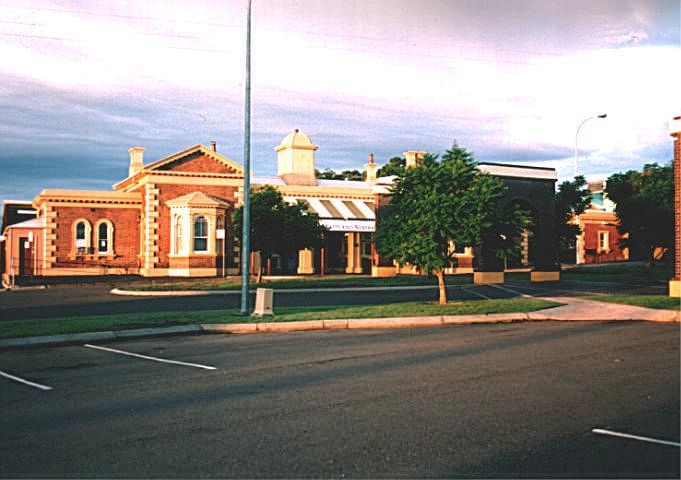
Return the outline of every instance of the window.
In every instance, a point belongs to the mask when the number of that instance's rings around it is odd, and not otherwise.
[[[96,228],[97,240],[96,253],[104,255],[109,255],[113,253],[113,224],[107,220],[100,220],[97,224]]]
[[[194,252],[208,252],[208,223],[205,217],[199,216],[194,219],[194,249],[193,247]]]
[[[182,220],[182,216],[176,215],[174,218],[174,228],[175,226],[174,234],[175,232],[174,241],[174,254],[178,255],[183,252],[184,240],[184,236]]]
[[[610,248],[609,247],[609,232],[605,231],[599,231],[598,234],[598,252],[609,252]]]
[[[90,240],[91,230],[90,223],[84,219],[78,219],[74,224],[73,229],[74,241],[73,245],[75,254],[85,254],[92,253]]]
[[[223,222],[223,216],[217,216],[216,221],[216,251],[217,255],[224,255],[224,248],[225,232]]]

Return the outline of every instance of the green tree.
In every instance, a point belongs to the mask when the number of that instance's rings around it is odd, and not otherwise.
[[[484,239],[501,239],[500,234],[505,228],[510,237],[524,228],[519,217],[506,218],[499,212],[500,201],[506,190],[500,180],[479,171],[472,154],[455,144],[451,149],[446,151],[441,159],[428,153],[418,166],[406,170],[395,180],[390,203],[380,216],[375,235],[376,248],[381,255],[396,260],[400,265],[411,264],[417,266],[423,272],[435,275],[438,280],[440,304],[447,304],[444,270],[451,265],[454,258],[453,244],[476,245]]]
[[[557,246],[561,258],[565,258],[572,254],[573,258],[576,247],[576,237],[581,233],[578,225],[569,223],[573,216],[582,214],[588,207],[591,201],[591,195],[588,189],[586,179],[581,175],[576,177],[571,181],[565,181],[560,184],[555,195],[555,207],[556,211],[555,218],[556,223],[555,227],[556,231]]]
[[[344,180],[362,181],[364,178],[364,174],[358,170],[344,170],[340,173],[333,170],[327,167],[324,171],[315,170],[315,177],[321,179]]]
[[[384,177],[394,175],[398,176],[404,173],[406,164],[406,160],[404,158],[395,156],[391,158],[387,163],[378,169],[377,173],[377,177]]]
[[[662,166],[654,163],[645,165],[642,172],[631,170],[625,173],[617,173],[608,178],[606,188],[607,195],[616,204],[615,211],[619,221],[618,231],[623,234],[628,234],[628,238],[624,238],[620,241],[622,246],[632,248],[640,247],[648,258],[649,266],[655,263],[655,249],[660,248],[669,248],[673,246],[674,236],[674,188],[673,169],[672,165]]]
[[[261,255],[261,268],[257,274],[260,282],[264,266],[274,253],[288,255],[302,249],[316,247],[320,244],[322,234],[327,229],[320,225],[318,215],[309,209],[307,204],[300,202],[292,205],[285,202],[280,192],[271,186],[267,186],[251,193],[250,240],[250,251],[259,251]],[[235,229],[240,239],[243,226],[243,206],[235,211],[234,218]]]

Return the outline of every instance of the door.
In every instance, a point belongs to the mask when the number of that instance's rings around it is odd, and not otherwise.
[[[19,276],[29,276],[33,274],[33,253],[32,244],[27,237],[21,237],[19,240]]]

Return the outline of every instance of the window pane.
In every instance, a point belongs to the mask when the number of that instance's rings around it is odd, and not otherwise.
[[[203,252],[208,251],[207,234],[207,222],[206,218],[201,216],[195,218],[194,223],[194,251]]]
[[[79,222],[76,227],[76,239],[79,240],[85,240],[85,223],[83,222]]]
[[[196,217],[194,224],[194,233],[195,237],[203,237],[207,236],[207,220],[203,217]]]
[[[98,234],[100,240],[107,240],[108,238],[108,225],[105,223],[101,223],[98,228],[99,231]]]
[[[194,250],[197,251],[207,251],[207,239],[205,238],[195,238],[194,241]]]

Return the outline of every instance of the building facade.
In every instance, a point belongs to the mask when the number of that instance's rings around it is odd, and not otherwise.
[[[111,275],[130,274],[148,277],[195,277],[238,275],[240,254],[232,217],[243,200],[243,167],[219,152],[214,142],[209,146],[197,145],[145,165],[143,147],[130,147],[128,177],[113,186],[113,191],[67,190],[43,190],[30,203],[36,217],[4,227],[5,255],[3,266],[3,281],[9,283],[17,276],[53,277],[79,275]],[[324,274],[329,273],[371,274],[379,276],[418,272],[410,267],[404,268],[382,263],[373,246],[372,237],[376,224],[377,206],[388,201],[392,177],[376,178],[378,167],[370,153],[365,169],[365,181],[324,180],[315,178],[315,156],[318,148],[308,136],[296,129],[287,135],[275,149],[277,157],[277,176],[251,178],[252,188],[270,185],[278,189],[286,202],[303,202],[319,215],[320,221],[328,230],[319,249],[301,251],[291,258],[274,257],[272,264],[266,266],[268,273]],[[535,195],[530,199],[540,211],[552,197],[556,170],[493,164],[480,164],[481,169],[509,181],[523,195]],[[473,248],[453,245],[456,259],[448,273],[473,272]],[[424,152],[408,151],[405,155],[408,166],[416,164]],[[530,260],[527,248],[523,261],[527,264]]]
[[[579,226],[581,233],[577,236],[576,247],[576,264],[604,263],[608,262],[625,261],[629,259],[629,249],[620,246],[620,241],[623,237],[617,229],[619,222],[615,212],[615,205],[605,194],[606,180],[588,181],[588,188],[592,196],[591,204],[585,212],[573,218],[573,222]]]

